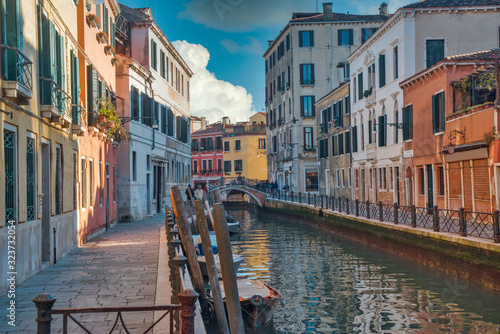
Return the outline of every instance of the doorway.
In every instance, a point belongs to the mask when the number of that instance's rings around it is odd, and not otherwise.
[[[361,169],[361,183],[360,187],[361,191],[361,199],[364,203],[366,201],[365,194],[366,189],[365,176],[365,168]]]
[[[396,197],[397,195],[396,202],[399,204],[397,205],[401,205],[400,200],[400,176],[399,167],[395,167],[396,177],[395,179],[396,183],[395,187],[396,189]]]
[[[426,166],[427,170],[427,208],[432,209],[434,205],[433,198],[434,187],[433,184],[433,165],[428,165]]]
[[[326,169],[325,172],[325,192],[326,196],[330,196],[330,180],[329,169]]]
[[[154,167],[155,177],[154,177],[156,184],[156,213],[161,213],[163,195],[162,194],[162,169],[159,165]]]
[[[106,229],[109,229],[110,227],[110,182],[109,167],[109,163],[107,163],[106,166]]]
[[[51,213],[51,161],[50,142],[46,142],[42,143],[42,196],[42,243],[41,241],[42,249],[42,261],[50,261],[51,245],[50,221]]]
[[[148,173],[147,175],[146,184],[146,191],[147,211],[147,215],[151,215],[151,206],[150,189],[150,182],[151,174]]]

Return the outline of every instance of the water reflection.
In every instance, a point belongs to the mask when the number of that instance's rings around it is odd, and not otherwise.
[[[439,272],[336,236],[330,233],[306,226],[300,226],[274,218],[270,219],[252,214],[245,210],[229,210],[230,214],[243,224],[240,240],[233,242],[233,251],[243,256],[246,260],[240,267],[239,275],[267,282],[281,292],[285,300],[285,305],[278,308],[274,318],[278,333],[437,333],[500,333],[500,294],[484,291],[478,287],[445,275]]]

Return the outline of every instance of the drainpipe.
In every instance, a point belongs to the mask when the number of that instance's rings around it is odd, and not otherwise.
[[[53,249],[54,255],[54,264],[58,263],[57,262],[56,249],[56,229],[57,228],[53,227],[53,237],[54,245]]]

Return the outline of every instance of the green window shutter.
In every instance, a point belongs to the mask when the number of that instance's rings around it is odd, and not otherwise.
[[[88,117],[87,122],[88,122],[88,126],[93,126],[94,123],[93,110],[94,91],[93,86],[93,74],[92,65],[87,65],[87,113]]]
[[[369,120],[368,123],[368,134],[369,144],[372,144],[372,139],[373,135],[372,134],[372,120]]]
[[[351,135],[350,131],[349,131],[345,133],[345,153],[347,154],[351,153]]]
[[[357,145],[357,126],[354,126],[352,132],[352,152],[354,153],[358,152]]]
[[[440,132],[444,132],[445,128],[445,97],[444,92],[442,92],[440,93],[441,97],[440,123]]]
[[[66,73],[65,62],[66,64],[65,57],[65,49],[64,36],[60,34],[59,40],[60,38],[60,50],[59,55],[60,59],[59,61],[59,65],[60,71],[59,69],[60,77],[60,84],[63,91],[66,91]]]
[[[409,109],[408,107],[404,107],[402,108],[403,118],[403,140],[408,140],[409,138],[409,114],[408,116]]]
[[[359,73],[358,76],[358,100],[362,100],[363,98],[363,73]]]
[[[111,43],[110,43],[113,47],[115,50],[115,23],[113,22],[111,22]]]
[[[332,136],[332,154],[333,156],[337,156],[336,138],[338,136]]]
[[[96,7],[96,15],[98,19],[97,27],[100,29],[101,27],[102,16],[101,15],[101,5],[97,4],[95,5]]]
[[[410,105],[409,108],[409,117],[408,115],[409,123],[409,139],[413,139],[413,105]]]
[[[386,82],[386,76],[385,59],[385,55],[383,54],[379,56],[379,87],[381,87],[385,86]]]
[[[439,102],[438,95],[433,95],[432,98],[432,119],[433,129],[433,133],[435,133],[439,132]]]
[[[343,134],[339,134],[338,139],[338,150],[339,155],[343,155],[344,153],[344,134],[342,133]]]
[[[108,14],[108,10],[106,6],[104,4],[103,6],[103,30],[109,38],[109,29]]]
[[[353,29],[349,29],[349,45],[353,45]]]
[[[87,1],[89,0],[86,0],[86,5],[87,11],[90,11],[91,9],[91,4]]]
[[[54,25],[51,21],[48,21],[49,27],[49,45],[50,59],[49,57],[50,65],[50,78],[55,80],[57,71],[56,68],[56,33]]]

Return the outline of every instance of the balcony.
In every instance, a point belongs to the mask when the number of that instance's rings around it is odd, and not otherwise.
[[[21,104],[28,104],[28,100],[32,98],[32,62],[20,51],[15,47],[10,47],[6,45],[0,45],[3,55],[3,74],[4,80],[2,84],[2,87],[7,97],[16,98],[20,99]]]
[[[106,43],[108,39],[108,37],[106,33],[102,31],[97,33],[97,38],[100,43]]]
[[[365,107],[368,107],[366,108],[373,106],[376,102],[376,92],[375,87],[371,87],[370,89],[364,91],[365,103]]]
[[[86,115],[86,111],[83,107],[75,105],[72,105],[72,132],[78,136],[83,136],[85,132],[83,128],[84,118],[85,113]]]
[[[314,86],[315,84],[315,80],[313,79],[302,79],[300,82],[301,85],[304,86]]]
[[[65,128],[69,127],[72,123],[71,110],[71,97],[58,85],[51,79],[47,79],[42,77],[40,79],[40,93],[41,103],[40,109],[42,117],[50,119],[52,123],[58,124]]]
[[[111,45],[109,44],[104,47],[105,54],[110,55],[114,55],[115,51],[114,47]]]
[[[99,21],[98,17],[94,14],[90,14],[90,13],[86,15],[87,22],[91,27],[96,28],[98,27]]]
[[[373,144],[366,145],[366,159],[369,160],[376,160],[377,158],[377,144],[375,143],[371,143]]]
[[[317,151],[316,150],[316,148],[314,146],[310,145],[305,145],[303,146],[304,150],[304,153],[313,152]]]

